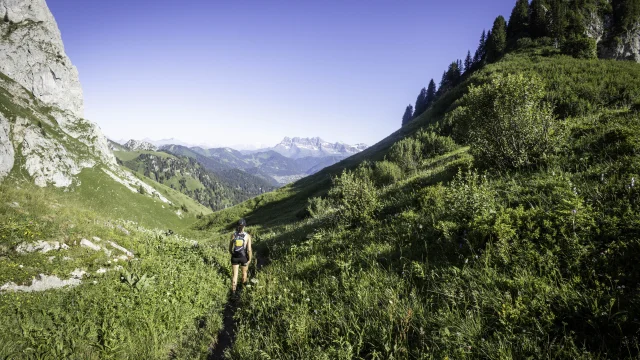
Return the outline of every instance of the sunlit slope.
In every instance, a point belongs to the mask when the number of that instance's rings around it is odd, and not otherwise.
[[[92,125],[85,120],[78,119],[62,127],[50,113],[56,110],[45,106],[12,80],[0,74],[0,113],[9,123],[15,163],[0,185],[0,358],[54,358],[87,359],[110,358],[165,358],[170,355],[185,358],[206,356],[207,349],[223,322],[219,312],[227,298],[226,251],[216,246],[208,246],[206,235],[189,230],[197,215],[211,212],[185,195],[138,175],[132,175],[96,151],[96,142],[89,131]],[[37,186],[28,169],[28,163],[44,158],[36,171],[55,173],[74,179],[69,186]],[[204,326],[193,319],[205,318],[209,319]],[[83,163],[81,170],[73,164]]]
[[[638,101],[638,90],[640,82],[640,68],[636,63],[607,60],[582,60],[560,55],[546,55],[555,53],[554,49],[534,49],[506,55],[504,59],[498,63],[489,65],[465,80],[458,86],[445,93],[435,104],[418,118],[369,148],[321,171],[271,193],[259,196],[235,207],[216,213],[198,225],[202,228],[232,224],[234,218],[245,216],[253,223],[268,226],[287,223],[301,219],[305,216],[305,209],[309,198],[326,194],[331,185],[331,179],[346,169],[353,169],[364,161],[378,161],[383,160],[392,145],[403,138],[414,135],[421,129],[431,126],[438,129],[448,129],[443,120],[446,113],[455,107],[455,103],[467,90],[470,85],[481,85],[496,75],[517,73],[532,74],[542,77],[547,84],[549,100],[555,104],[554,112],[561,118],[584,115],[610,106],[614,107],[629,106]]]
[[[640,65],[635,63],[576,59],[554,55],[551,48],[510,55],[464,80],[462,84],[443,95],[431,110],[368,151],[351,158],[317,176],[212,216],[197,225],[218,231],[227,228],[240,216],[247,216],[257,253],[271,261],[258,275],[258,285],[243,293],[236,340],[231,352],[231,358],[325,359],[356,358],[406,359],[637,358],[640,353],[639,322],[640,203]]]

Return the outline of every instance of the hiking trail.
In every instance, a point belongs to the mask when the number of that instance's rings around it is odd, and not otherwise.
[[[211,349],[207,360],[223,360],[225,351],[233,346],[236,336],[236,324],[234,316],[240,302],[240,296],[245,286],[239,285],[236,295],[230,295],[224,309],[223,318],[223,327],[218,334],[218,337],[216,342]],[[260,257],[256,252],[256,263],[255,272],[252,277],[249,269],[249,280],[256,276],[258,271],[269,262],[267,259]]]

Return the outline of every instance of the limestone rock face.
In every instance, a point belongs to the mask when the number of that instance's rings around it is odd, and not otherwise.
[[[640,63],[640,23],[636,23],[632,28],[620,36],[618,41],[613,41],[612,44],[604,48],[601,55],[606,58],[621,60],[632,60]]]
[[[45,0],[0,0],[0,71],[14,80],[31,92],[39,99],[45,103],[70,112],[81,119],[84,115],[83,104],[83,95],[77,70],[66,55],[57,23],[48,8]]]
[[[622,60],[630,60],[640,62],[640,22],[636,22],[630,29],[621,34],[614,34],[614,26],[612,17],[609,15],[602,17],[594,12],[585,14],[585,35],[590,38],[594,39],[598,45],[599,53],[599,58]]]
[[[15,154],[14,149],[10,140],[10,124],[8,120],[0,112],[0,181],[7,176],[13,167],[15,159]]]

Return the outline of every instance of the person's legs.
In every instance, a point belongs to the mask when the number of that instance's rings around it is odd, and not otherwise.
[[[232,267],[232,274],[233,272],[232,279],[232,291],[235,292],[236,290],[238,274],[238,269],[239,265],[237,264],[233,264]]]
[[[248,265],[242,267],[242,275],[243,273],[242,281],[243,285],[247,283]]]

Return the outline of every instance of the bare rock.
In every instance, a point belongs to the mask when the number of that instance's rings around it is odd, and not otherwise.
[[[80,243],[80,246],[89,248],[93,250],[98,251],[102,248],[101,247],[97,245],[86,239],[82,239]]]

